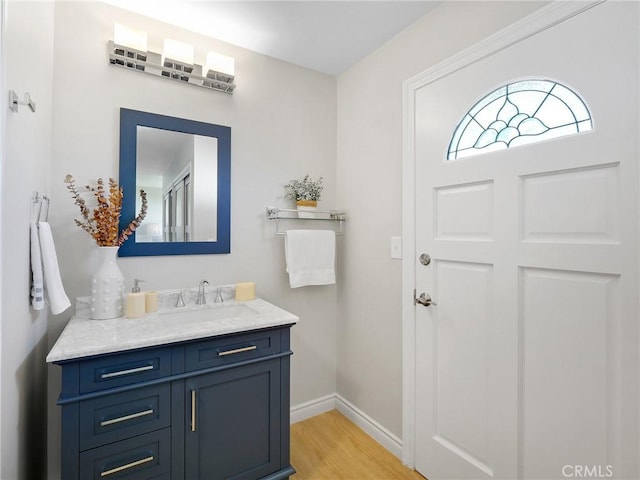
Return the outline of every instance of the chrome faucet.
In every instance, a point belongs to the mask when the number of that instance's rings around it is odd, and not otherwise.
[[[196,303],[198,305],[202,305],[206,304],[205,287],[205,286],[209,284],[207,280],[202,280],[199,285]]]
[[[177,294],[176,302],[175,307],[179,308],[184,307],[185,307],[185,303],[183,297],[182,291],[179,291]]]

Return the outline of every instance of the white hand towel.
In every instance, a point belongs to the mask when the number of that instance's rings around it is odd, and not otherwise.
[[[32,285],[31,290],[32,306],[34,310],[42,310],[44,307],[44,285],[40,244],[39,240],[38,227],[36,223],[33,221],[30,225],[30,249],[31,257]]]
[[[311,285],[335,284],[335,232],[331,230],[290,230],[286,232],[285,243],[286,270],[289,274],[290,288],[296,288]]]
[[[57,314],[61,313],[68,308],[71,304],[65,292],[61,279],[54,242],[50,226],[47,222],[39,222],[39,236],[42,258],[47,295],[52,313]]]

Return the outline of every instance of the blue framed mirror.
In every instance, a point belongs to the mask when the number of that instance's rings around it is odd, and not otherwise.
[[[139,111],[120,108],[120,166],[119,181],[124,191],[120,229],[124,228],[139,212],[141,204],[139,190],[144,189],[147,194],[148,212],[142,224],[119,249],[119,256],[146,256],[212,254],[230,253],[230,181],[231,131],[230,127]]]

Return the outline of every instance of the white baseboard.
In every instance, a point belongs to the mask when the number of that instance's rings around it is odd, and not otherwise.
[[[293,424],[315,416],[332,410],[336,408],[336,394],[331,394],[326,396],[322,397],[306,402],[292,406],[290,410],[290,423]]]
[[[335,398],[336,409],[355,424],[361,428],[369,435],[398,458],[402,457],[402,440],[388,430],[375,420],[352,404],[340,395],[336,394]]]
[[[375,440],[397,457],[402,459],[402,440],[388,430],[339,394],[332,394],[306,402],[292,406],[290,412],[290,423],[293,424],[323,413],[336,409]]]

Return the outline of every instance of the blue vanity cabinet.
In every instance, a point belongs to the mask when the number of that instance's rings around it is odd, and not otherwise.
[[[62,369],[62,392],[58,402],[62,409],[62,480],[93,480],[116,479],[137,480],[200,479],[269,480],[284,479],[295,472],[289,462],[289,412],[290,324],[266,329],[237,333],[125,352],[115,352],[94,357],[58,362]]]

